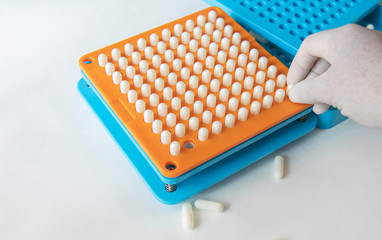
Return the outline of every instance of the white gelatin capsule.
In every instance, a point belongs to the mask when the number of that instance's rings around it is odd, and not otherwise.
[[[258,60],[258,57],[259,53],[257,49],[251,49],[249,55],[249,60],[254,62]]]
[[[201,141],[207,141],[208,139],[209,132],[207,128],[203,127],[204,128],[200,128],[198,132],[198,139]]]
[[[165,87],[163,90],[163,99],[166,101],[168,101],[172,99],[173,95],[173,91],[171,87]]]
[[[139,51],[144,51],[144,50],[146,47],[146,40],[142,38],[139,38],[137,41],[137,47]]]
[[[185,45],[182,44],[178,46],[177,49],[177,56],[181,58],[182,58],[184,57],[186,53],[186,49]]]
[[[133,79],[134,85],[135,88],[139,88],[141,87],[143,83],[143,79],[141,75],[135,75]]]
[[[212,123],[211,132],[216,135],[220,134],[222,130],[222,123],[220,121],[216,121]]]
[[[193,71],[195,74],[199,74],[202,73],[203,67],[203,65],[199,62],[195,62],[197,63],[194,63],[193,67]]]
[[[223,67],[221,64],[217,64],[216,66],[215,64],[214,71],[214,76],[218,78],[221,78],[223,75],[224,68]]]
[[[183,32],[181,37],[183,45],[184,44],[189,44],[190,40],[190,34],[187,32]]]
[[[199,114],[203,112],[203,103],[200,101],[196,101],[195,103],[194,101],[193,110],[195,114]]]
[[[241,104],[246,106],[247,105],[250,103],[251,99],[251,94],[248,92],[246,91],[242,93],[241,98]]]
[[[132,66],[128,66],[126,69],[126,75],[128,79],[132,79],[135,75],[135,68]]]
[[[213,115],[211,111],[207,110],[203,112],[202,116],[202,120],[204,124],[209,124],[213,121],[212,120]]]
[[[236,66],[236,62],[232,59],[228,59],[226,63],[226,71],[231,73],[232,72],[234,71]]]
[[[179,59],[175,59],[173,62],[173,70],[176,71],[180,71],[182,67],[182,61]]]
[[[201,98],[205,98],[207,95],[207,87],[204,85],[200,85],[198,88],[198,97]]]
[[[194,26],[195,26],[193,21],[189,19],[189,20],[186,21],[185,28],[187,32],[192,32],[194,28]]]
[[[132,63],[135,64],[139,64],[140,60],[141,62],[141,57],[140,53],[135,51],[135,52],[132,53]]]
[[[225,127],[230,128],[234,127],[235,123],[235,116],[232,114],[227,114],[225,118]]]
[[[127,56],[131,56],[134,51],[134,48],[132,44],[131,43],[127,43],[124,47],[125,55]]]
[[[243,67],[247,65],[247,55],[243,54],[240,54],[238,58],[238,66]]]
[[[232,111],[233,112],[237,110],[239,102],[238,101],[236,98],[232,97],[232,99],[231,97],[228,103],[228,107],[229,111]]]
[[[138,93],[134,90],[129,90],[127,93],[127,101],[129,101],[129,103],[135,103],[137,101],[138,97]]]
[[[154,93],[150,95],[149,100],[150,106],[155,107],[157,107],[159,103],[159,96],[155,93]]]
[[[225,22],[223,18],[219,17],[218,19],[217,17],[216,24],[216,28],[219,30],[223,30],[225,25]]]
[[[173,113],[169,113],[168,115],[167,113],[166,120],[166,125],[169,127],[174,127],[176,124],[176,115]]]
[[[260,86],[256,86],[253,91],[253,97],[256,99],[261,99],[263,95],[263,88]]]
[[[223,79],[222,84],[227,87],[230,87],[232,84],[232,75],[229,73],[225,73],[223,77]]]
[[[227,54],[226,52],[221,50],[221,51],[218,52],[217,58],[217,62],[221,64],[225,63],[227,59]]]
[[[193,30],[193,38],[197,40],[199,40],[201,38],[202,34],[202,29],[199,27],[195,27]]]
[[[171,50],[169,49],[165,51],[165,62],[169,63],[173,61],[174,59],[174,52]]]
[[[276,78],[277,71],[277,67],[273,65],[272,65],[268,67],[267,76],[268,78],[272,79]]]
[[[248,76],[244,79],[244,89],[249,90],[251,90],[253,87],[254,83],[254,79],[252,77]]]
[[[231,92],[232,90],[232,95],[237,96],[241,94],[241,84],[238,82],[236,82],[232,84],[232,88]]]
[[[206,19],[205,16],[201,15],[200,14],[197,18],[197,26],[202,27],[200,28],[204,27],[205,23],[206,23]]]
[[[218,212],[222,212],[224,209],[224,205],[222,203],[214,201],[204,200],[199,199],[195,201],[195,207],[199,209],[211,211]]]
[[[207,53],[205,48],[199,48],[197,52],[197,59],[201,61],[204,61],[206,59]]]
[[[167,42],[170,38],[171,37],[171,33],[169,29],[166,28],[162,30],[162,40]]]
[[[260,102],[256,101],[255,101],[251,103],[251,106],[250,111],[252,115],[258,115],[260,112],[261,106]]]
[[[271,108],[273,103],[273,99],[271,95],[266,95],[265,97],[264,95],[263,102],[263,106],[265,109],[269,109]]]
[[[164,103],[160,103],[158,106],[158,115],[162,117],[166,116],[168,112],[167,105]]]
[[[174,97],[171,101],[171,106],[174,111],[176,111],[180,109],[181,105],[181,99],[177,97]]]
[[[186,104],[193,104],[194,102],[194,93],[192,91],[188,90],[185,94],[185,98],[184,99]]]
[[[219,93],[219,100],[223,102],[229,101],[228,100],[229,96],[229,92],[228,89],[224,88],[222,88]]]
[[[249,52],[250,44],[247,40],[245,40],[241,42],[240,49],[241,52],[246,54],[247,53]]]
[[[122,81],[121,81],[120,85],[120,89],[121,93],[126,94],[130,89],[130,85],[128,81],[124,80]]]
[[[148,59],[152,59],[153,55],[154,55],[154,51],[152,47],[149,46],[145,48],[145,58]]]
[[[190,76],[190,72],[189,68],[185,67],[184,66],[181,70],[181,79],[184,80],[188,80]]]
[[[285,91],[282,89],[278,89],[275,93],[275,102],[280,103],[284,101],[285,95]]]
[[[188,66],[190,66],[194,64],[194,56],[193,54],[189,52],[189,54],[188,52],[185,56],[185,64]]]
[[[266,83],[265,88],[265,92],[268,93],[273,93],[273,92],[275,88],[275,82],[272,80],[268,80]]]
[[[115,71],[114,73],[113,71],[112,78],[114,84],[119,84],[122,80],[122,75],[119,71]]]
[[[221,49],[225,51],[229,49],[230,45],[230,40],[228,38],[224,37],[221,41]]]
[[[185,228],[190,229],[194,227],[194,223],[192,211],[192,207],[191,206],[189,211],[188,208],[186,212],[185,208],[183,204],[182,210],[183,214],[183,223]],[[170,154],[174,156],[176,156],[180,154],[180,143],[176,141],[172,141],[170,145]],[[190,211],[190,213],[187,212]],[[187,221],[185,220],[188,219]]]
[[[202,82],[205,83],[209,83],[211,80],[211,72],[208,70],[204,70],[202,73]]]
[[[168,83],[171,87],[172,86],[176,85],[177,81],[177,76],[174,72],[170,72],[172,73],[169,73],[168,78]]]
[[[148,109],[144,111],[144,122],[149,123],[151,123],[154,119],[154,114],[152,110]]]
[[[180,111],[180,119],[183,120],[188,120],[190,117],[190,109],[187,107],[185,106],[181,108]]]
[[[121,57],[120,59],[119,57],[118,63],[119,67],[121,70],[125,70],[126,69],[128,65],[128,61],[126,57]]]
[[[164,53],[166,50],[166,43],[164,41],[160,41],[159,43],[158,41],[157,48],[157,52],[160,54],[164,54]]]
[[[284,157],[279,155],[274,158],[274,178],[278,179],[282,179],[284,175]]]
[[[112,60],[115,61],[119,61],[117,60],[121,57],[121,53],[119,49],[115,48],[111,50]]]
[[[231,25],[226,25],[224,28],[224,36],[228,38],[231,38],[233,33],[233,29]]]
[[[247,74],[252,76],[253,75],[255,74],[256,70],[256,64],[253,62],[249,62],[247,65]]]
[[[217,18],[217,14],[216,11],[212,10],[210,12],[209,10],[208,17],[208,21],[212,23],[213,23],[215,22]]]
[[[165,130],[161,132],[161,143],[164,144],[170,144],[171,140],[171,132],[167,130]]]
[[[164,77],[168,76],[169,72],[169,68],[168,64],[164,63],[163,62],[160,66],[160,74],[163,78]]]
[[[372,24],[368,24],[367,23],[366,28],[373,30],[375,29],[374,25]]]
[[[142,100],[140,99],[136,101],[135,104],[136,112],[141,113],[143,113],[145,110],[145,102]]]
[[[177,125],[176,123],[175,130],[175,136],[181,138],[185,136],[185,133],[186,129],[184,124],[180,123],[178,123]]]
[[[216,107],[216,111],[215,113],[218,118],[224,117],[226,112],[226,108],[224,104],[218,104]]]
[[[115,70],[114,64],[110,62],[109,62],[105,64],[105,70],[106,74],[110,76],[111,75],[112,75]]]
[[[178,24],[174,25],[174,34],[176,37],[180,37],[183,31],[183,28],[181,24]]]
[[[232,58],[236,58],[238,55],[238,47],[236,46],[231,46],[229,49],[229,57]]]
[[[222,32],[219,30],[214,30],[212,38],[214,42],[219,43],[221,40],[222,36]]]
[[[158,68],[161,64],[161,57],[158,55],[154,55],[152,59],[152,64],[154,68]]]
[[[192,131],[197,131],[195,130],[199,129],[199,119],[196,117],[191,117],[189,120],[189,129]]]
[[[211,92],[215,92],[215,93],[219,91],[220,87],[220,81],[216,79],[213,79],[210,84],[210,90]]]
[[[213,94],[209,94],[207,97],[206,101],[206,105],[210,108],[212,108],[216,106],[216,96]]]
[[[186,89],[186,85],[183,81],[179,81],[176,85],[176,92],[178,95],[182,95],[184,94]]]
[[[237,81],[241,81],[245,78],[244,77],[245,72],[243,68],[239,67],[235,70],[235,78]]]
[[[286,76],[284,74],[280,74],[279,76],[278,74],[277,81],[277,87],[282,88],[284,88],[286,84],[287,80]]]
[[[157,46],[159,39],[158,35],[154,33],[153,32],[150,36],[150,44],[152,47]]]
[[[263,70],[267,69],[268,61],[267,57],[263,56],[261,57],[260,58],[258,62],[258,68],[261,70]]]
[[[218,51],[218,44],[214,42],[212,42],[209,46],[209,54],[213,56],[217,55]]]
[[[235,32],[232,37],[232,44],[236,45],[240,45],[241,41],[241,34],[237,32]]]
[[[149,84],[146,83],[142,85],[141,88],[141,93],[143,97],[149,97],[151,93],[151,88]]]
[[[244,107],[241,107],[238,112],[238,120],[241,121],[246,121],[248,118],[248,109]]]
[[[209,36],[205,34],[201,37],[201,46],[207,48],[205,47],[209,47],[210,41],[210,36]]]
[[[192,89],[196,89],[199,85],[199,80],[197,76],[194,75],[190,77],[189,80],[189,87]]]
[[[198,44],[197,40],[193,39],[189,42],[189,51],[193,53],[196,52],[197,52],[198,48]]]
[[[266,76],[265,72],[261,71],[258,71],[256,74],[256,83],[259,84],[263,84],[265,80],[265,76]]]
[[[98,60],[99,66],[104,67],[106,64],[108,60],[106,55],[105,54],[101,54],[98,56]]]
[[[154,120],[152,123],[152,129],[153,133],[157,134],[161,133],[162,129],[162,123],[161,121],[157,119],[158,120]]]
[[[147,73],[148,69],[149,66],[147,61],[145,60],[141,60],[139,63],[139,67],[140,73]]]

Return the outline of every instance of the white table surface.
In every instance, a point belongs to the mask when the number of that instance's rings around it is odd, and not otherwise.
[[[227,209],[221,214],[195,211],[197,226],[193,231],[186,231],[181,228],[180,205],[169,206],[160,203],[155,199],[77,91],[76,84],[81,77],[77,61],[79,56],[207,7],[203,1],[170,0],[156,1],[141,0],[137,1],[120,1],[67,1],[61,3],[50,1],[21,2],[14,1],[2,2],[0,10],[0,179],[0,239],[233,239],[281,239],[285,240],[312,239],[382,239],[382,131],[363,127],[349,120],[329,130],[316,130],[297,141],[281,149],[244,170],[190,199],[202,198],[222,201]],[[273,158],[277,153],[287,156],[287,178],[276,182],[272,177]]]

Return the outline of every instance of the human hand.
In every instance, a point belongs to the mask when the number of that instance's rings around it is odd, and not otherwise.
[[[342,27],[317,33],[310,36],[304,40],[291,65],[287,78],[287,82],[290,88],[288,92],[291,101],[299,103],[314,104],[313,111],[318,114],[325,112],[328,108],[331,105],[339,109],[343,115],[352,119],[365,126],[382,128],[382,32],[371,30],[355,24],[350,24]]]

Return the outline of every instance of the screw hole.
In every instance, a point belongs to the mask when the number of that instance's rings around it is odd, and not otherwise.
[[[189,141],[185,142],[184,143],[184,147],[187,149],[191,149],[195,147],[193,146],[195,146],[193,142]]]
[[[166,167],[167,170],[172,171],[176,169],[178,167],[173,163],[167,163],[165,167]]]

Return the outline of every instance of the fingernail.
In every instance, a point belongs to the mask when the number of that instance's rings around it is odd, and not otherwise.
[[[289,96],[290,89],[295,85],[291,84],[287,86],[286,94]]]

